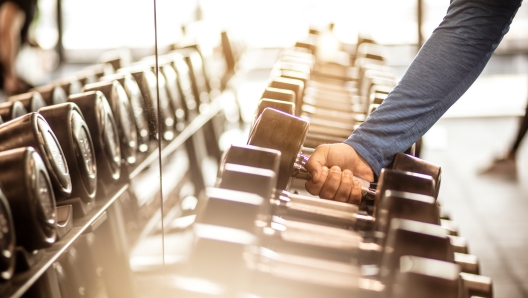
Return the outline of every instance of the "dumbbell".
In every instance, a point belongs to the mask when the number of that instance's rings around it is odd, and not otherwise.
[[[396,273],[394,285],[390,290],[386,290],[385,297],[404,298],[416,298],[420,297],[443,298],[464,298],[477,297],[475,295],[492,298],[492,284],[489,278],[469,274],[461,273],[457,265],[451,263],[414,256],[402,256],[400,260],[400,270]]]
[[[183,100],[183,104],[185,111],[185,119],[189,121],[195,118],[198,114],[198,100],[200,99],[195,97],[193,89],[193,85],[191,77],[191,72],[189,66],[185,61],[184,57],[181,53],[177,52],[171,52],[165,56],[171,63],[177,74],[178,78],[177,83]]]
[[[33,147],[41,156],[47,169],[53,188],[57,200],[61,200],[70,196],[72,189],[71,179],[69,173],[69,169],[60,145],[54,133],[49,125],[42,115],[34,112],[17,118],[0,125],[0,151],[29,146]],[[19,102],[10,102],[14,104]]]
[[[174,113],[175,125],[177,131],[182,131],[185,126],[185,119],[186,119],[184,103],[183,102],[183,95],[178,82],[179,78],[177,73],[173,66],[171,59],[167,56],[158,57],[158,62],[159,72],[161,76],[159,82],[160,87],[166,95],[169,100],[170,108]],[[152,67],[153,71],[155,71],[156,61],[154,56],[142,58],[141,61]]]
[[[279,163],[270,159],[274,152],[259,148],[242,148],[238,146],[230,149],[226,152],[225,161],[244,163],[249,163],[257,168],[226,163],[220,166],[220,175],[217,185],[224,188],[251,192],[266,198],[272,198],[269,207],[265,203],[262,212],[277,216],[312,222],[340,227],[369,229],[373,225],[372,220],[364,216],[358,216],[358,209],[344,208],[348,205],[342,203],[311,198],[282,192],[275,194],[273,190],[275,178],[266,167]],[[389,221],[395,217],[405,218],[433,224],[440,225],[439,211],[434,198],[430,196],[436,193],[433,186],[432,179],[419,179],[420,175],[385,169],[381,175],[377,193],[384,193],[386,189],[396,189],[414,191],[421,193],[429,193],[427,196],[416,194],[391,191],[401,195],[378,195],[381,206],[376,209],[376,230],[378,234],[386,235]],[[467,271],[472,273],[478,272],[478,268],[471,264],[472,260],[464,261],[467,265]],[[377,216],[383,211],[383,216]],[[421,181],[430,182],[425,184]],[[467,250],[461,252],[467,253]]]
[[[176,50],[170,53],[178,53],[183,56],[189,68],[190,77],[193,83],[192,88],[194,95],[195,99],[199,102],[198,111],[202,112],[203,110],[202,105],[206,106],[210,101],[208,82],[206,76],[202,57],[199,51],[194,47],[190,46],[185,48]]]
[[[97,176],[96,157],[89,128],[85,121],[82,113],[78,106],[74,103],[69,102],[41,108],[38,112],[46,119],[52,130],[56,132],[57,139],[60,144],[70,171],[70,175],[72,183],[71,198],[79,198],[85,203],[89,203],[93,201],[95,197],[97,186]],[[74,210],[74,214],[79,214],[79,210]]]
[[[57,240],[55,197],[50,179],[43,160],[37,152],[32,147],[23,147],[0,152],[0,182],[3,186],[3,191],[8,202],[13,216],[13,222],[16,234],[16,244],[25,248],[28,253],[38,249],[49,247]],[[7,233],[6,243],[14,241],[14,236]],[[2,226],[9,228],[8,218],[4,218]],[[2,251],[3,256],[7,257],[12,251]]]
[[[25,109],[23,104],[17,101],[10,101],[12,102],[8,102],[0,103],[0,117],[2,118],[3,122],[6,122],[11,120],[22,116],[28,113],[29,112]]]
[[[164,140],[169,141],[173,139],[175,135],[174,126],[174,118],[173,114],[168,108],[169,105],[167,96],[163,89],[160,89],[160,94],[159,98],[160,104],[160,109],[158,109],[157,91],[156,82],[157,78],[148,65],[136,64],[127,68],[118,69],[118,73],[130,73],[134,78],[138,84],[140,90],[143,97],[143,111],[147,116],[150,134],[150,138],[154,140],[158,140],[158,112],[161,117],[159,124],[161,128],[160,137]]]
[[[274,219],[270,226],[263,226],[262,234],[267,241],[261,240],[267,248],[277,248],[284,253],[286,243],[286,252],[300,253],[308,256],[348,262],[356,254],[359,260],[366,259],[358,254],[357,250],[361,248],[359,237],[350,232],[327,227],[299,222]],[[414,230],[408,228],[392,227],[392,236],[389,240],[393,248],[388,249],[388,256],[384,255],[382,266],[396,268],[395,262],[403,252],[421,255],[458,263],[464,266],[467,272],[474,272],[473,268],[467,266],[476,266],[464,261],[464,255],[453,255],[452,247],[446,232],[439,226],[417,222],[406,221],[407,226],[415,226]],[[199,215],[196,222],[201,224],[218,225],[241,229],[250,232],[254,232],[252,226],[258,216],[259,205],[265,200],[261,197],[250,194],[216,189],[208,189],[209,198],[205,206],[199,206]],[[421,246],[413,245],[413,239],[424,239]],[[240,185],[248,184],[243,177],[238,177]],[[429,197],[431,207],[436,207],[433,197]],[[409,216],[428,217],[423,215],[408,213]],[[405,233],[412,233],[411,238],[405,239]],[[377,251],[374,246],[372,251],[366,250],[367,254]],[[424,248],[435,242],[438,242],[429,249]],[[399,241],[394,244],[394,237],[399,237]],[[387,198],[396,195],[388,193]],[[368,247],[368,241],[362,247]],[[404,203],[401,199],[397,203]],[[438,222],[438,210],[436,219]],[[408,206],[408,203],[401,205]],[[418,195],[408,194],[412,196]]]
[[[277,110],[290,114],[294,114],[295,110],[295,103],[293,102],[278,100],[262,97],[259,101],[258,103],[256,112],[254,118],[250,127],[253,127],[261,113],[267,108],[271,108]]]
[[[92,91],[99,91],[103,93],[109,104],[117,126],[122,158],[127,164],[131,165],[135,163],[137,158],[138,142],[136,130],[135,120],[133,113],[127,94],[121,84],[115,80],[109,80],[111,81],[106,81],[88,84],[83,87],[83,90],[87,92]]]
[[[312,218],[316,215],[321,218],[325,218],[330,223],[340,226],[348,226],[353,227],[356,223],[357,218],[348,214],[358,212],[357,207],[339,202],[318,199],[292,194],[277,188],[277,192],[273,191],[276,186],[278,168],[284,156],[276,150],[251,146],[238,146],[228,147],[220,165],[217,186],[257,193],[261,196],[267,198],[274,198],[272,206],[276,206],[274,214],[282,216],[293,213],[304,218]],[[433,178],[424,175],[414,174],[408,174],[404,172],[392,170],[386,170],[382,176],[387,176],[378,187],[378,192],[399,187],[410,184],[409,181],[415,184],[409,189],[432,196],[436,193]],[[398,167],[408,161],[402,158],[394,165]],[[251,178],[253,182],[240,183],[238,181]],[[371,197],[375,191],[370,189]],[[261,172],[260,169],[264,169],[269,172]],[[250,172],[256,167],[256,172]],[[321,210],[316,209],[321,206]]]
[[[140,90],[137,83],[130,73],[117,73],[111,75],[105,76],[101,78],[102,81],[115,80],[121,83],[125,91],[130,102],[131,107],[133,111],[133,115],[135,119],[134,123],[136,127],[136,131],[138,146],[138,150],[141,152],[147,152],[149,148],[149,128],[147,122],[146,114],[143,110],[143,98]]]
[[[81,93],[82,91],[82,87],[81,83],[77,77],[74,76],[61,79],[55,82],[54,84],[60,87],[64,90],[66,97],[67,97],[74,94]]]
[[[271,224],[254,226],[254,222],[265,220],[265,214],[259,214],[269,209],[264,198],[253,194],[221,189],[208,189],[208,197],[199,209],[198,223],[220,225],[244,230],[257,234],[267,235],[267,247],[277,247],[284,252],[285,246],[297,253],[302,252],[311,256],[322,257],[342,261],[347,261],[353,256],[358,254],[357,250],[363,246],[358,243],[365,242],[364,248],[368,246],[369,240],[362,241],[353,232],[324,226],[311,224],[303,221],[280,219],[281,214],[274,215]],[[419,208],[412,202],[419,195],[392,191],[388,191],[384,201],[393,201],[393,206],[398,203],[407,209],[407,213],[402,213],[400,208],[395,210],[385,209],[383,213],[378,220],[376,235],[386,235],[388,230],[384,223],[397,215],[410,219],[415,219],[425,222],[432,222],[433,224],[412,223],[416,226],[426,226],[418,230],[425,239],[439,239],[443,246],[439,244],[435,246],[437,253],[437,258],[443,258],[447,261],[456,262],[463,266],[465,272],[478,273],[478,264],[474,260],[470,260],[473,256],[458,254],[453,255],[452,245],[446,231],[439,226],[434,224],[434,214],[417,214],[408,211]],[[348,212],[348,217],[352,219],[357,210],[346,211],[337,204],[332,204],[322,201],[320,205],[311,204],[301,197],[294,197],[292,201],[305,206],[298,209],[306,212],[310,210],[317,211],[312,213],[312,222],[315,215],[326,214],[325,207],[334,208],[334,216],[340,211]],[[240,183],[239,188],[232,185],[219,185],[231,189],[246,190],[240,185],[248,184],[249,190],[259,180],[248,179],[242,175],[235,177],[231,175],[227,179],[238,179]],[[422,211],[435,210],[436,206],[432,197],[422,196],[431,201],[427,204],[422,204]],[[371,256],[367,259],[368,255],[379,250],[374,246],[372,251],[365,251],[366,255],[357,258],[370,262],[379,262]],[[410,241],[405,242],[400,239],[399,245],[410,246]],[[418,249],[418,253],[435,253],[424,249]],[[315,222],[322,224],[321,216],[315,216]],[[384,247],[386,242],[380,242],[378,247]],[[247,171],[246,175],[259,175]],[[294,207],[287,211],[295,211]],[[260,182],[266,182],[261,177]],[[270,206],[274,206],[272,199]],[[434,254],[425,256],[434,257]],[[263,227],[263,232],[258,230]],[[421,244],[427,245],[427,241]],[[438,212],[436,208],[436,217]]]
[[[299,154],[308,130],[308,122],[299,118],[273,109],[267,108],[261,114],[252,130],[248,141],[248,145],[275,149],[281,152],[281,162],[278,173],[277,184],[277,189],[287,189],[291,181],[291,176],[304,179],[310,179],[309,174],[302,168],[308,158],[306,156]],[[363,179],[359,179],[364,189],[364,193],[366,194],[371,183]]]
[[[356,119],[358,115],[362,116],[360,120],[363,121],[365,117],[360,114],[354,113],[351,98],[353,96],[346,94],[338,94],[342,99],[337,100],[336,93],[326,93],[322,95],[327,97],[324,100],[316,98],[318,92],[306,90],[304,97],[302,94],[302,85],[300,81],[295,79],[275,78],[270,85],[288,89],[301,95],[302,101],[297,97],[296,104],[297,106],[295,115],[305,115],[311,118],[312,126],[310,129],[310,134],[320,134],[325,131],[335,136],[344,138],[348,137],[355,127],[359,124]],[[281,99],[272,94],[267,98],[276,99]],[[332,117],[331,114],[338,114],[339,118]]]
[[[118,131],[110,106],[103,93],[99,91],[92,91],[71,95],[68,99],[68,101],[77,105],[82,113],[89,130],[94,149],[98,177],[101,182],[110,184],[113,181],[118,180],[120,176],[121,154]],[[98,190],[102,184],[98,183]]]
[[[263,291],[268,296],[289,296],[318,297],[331,294],[332,297],[348,297],[352,295],[367,296],[382,292],[371,287],[371,283],[359,274],[360,268],[354,265],[291,254],[277,252],[264,248],[258,248],[258,241],[256,237],[246,231],[201,223],[194,226],[195,239],[191,259],[192,268],[191,274],[196,277],[203,278],[216,282],[232,291],[240,290],[245,291],[250,290],[262,295]],[[228,267],[231,274],[224,275]]]
[[[0,236],[1,234],[0,243],[0,280],[9,280],[12,276],[14,272],[15,266],[15,250],[16,240],[15,231],[11,209],[9,205],[8,201],[3,191],[0,188]]]
[[[85,68],[76,74],[76,78],[77,77],[82,86],[92,83],[98,82],[101,77],[115,73],[116,69],[109,63],[100,63],[102,64],[97,64],[89,66],[90,67]]]
[[[356,292],[359,274],[358,269],[348,265],[344,265],[340,263],[285,254],[278,254],[270,250],[258,248],[256,237],[245,231],[218,226],[202,224],[196,224],[193,229],[195,239],[190,259],[191,267],[190,275],[195,277],[208,280],[220,285],[224,291],[226,297],[235,297],[237,292],[252,292],[259,296],[270,297],[348,297]],[[228,267],[231,274],[224,274]]]
[[[276,88],[270,87],[266,87],[261,96],[261,98],[264,98],[278,100],[286,102],[290,102],[295,105],[296,103],[296,94],[294,91],[286,89]]]
[[[24,108],[29,112],[36,112],[41,108],[47,105],[43,98],[39,92],[28,92],[21,94],[17,95],[8,97],[7,101],[11,102],[13,101],[17,101],[23,104]]]
[[[66,92],[65,91],[62,87],[55,84],[50,84],[46,85],[34,88],[29,91],[34,91],[40,93],[43,99],[46,103],[46,105],[52,105],[66,102],[68,97]]]

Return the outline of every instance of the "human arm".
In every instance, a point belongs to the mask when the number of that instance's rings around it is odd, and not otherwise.
[[[306,166],[315,178],[306,184],[307,189],[311,194],[334,193],[335,183],[327,185],[316,180],[323,166],[330,167],[334,166],[350,170],[355,174],[366,164],[371,168],[374,175],[378,176],[382,168],[388,166],[397,152],[403,152],[419,139],[471,85],[479,75],[505,34],[520,4],[519,0],[498,1],[490,0],[454,0],[449,7],[445,18],[422,48],[399,83],[379,107],[369,117],[344,143],[354,148],[351,159],[362,158],[363,162],[347,162],[336,164],[321,164],[316,160],[326,160],[326,151],[338,156],[351,154],[347,147],[337,147],[329,151],[323,146],[317,148]],[[336,160],[350,160],[343,158],[336,158]],[[348,201],[357,201],[358,198],[353,198]]]
[[[2,64],[4,73],[4,88],[7,94],[11,95],[17,92],[20,88],[20,82],[16,74],[15,64],[17,55],[20,45],[20,34],[25,18],[25,14],[18,5],[10,1],[6,1],[0,7],[0,63]]]

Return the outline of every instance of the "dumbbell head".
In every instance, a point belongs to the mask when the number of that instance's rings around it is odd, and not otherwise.
[[[186,119],[189,120],[192,114],[196,114],[198,108],[197,105],[197,98],[195,98],[191,79],[191,75],[189,67],[184,58],[182,54],[176,51],[168,53],[167,56],[176,72],[178,76],[178,85],[182,93],[183,98],[183,102],[185,110]]]
[[[427,175],[431,176],[435,183],[435,192],[432,196],[436,199],[438,195],[441,179],[441,167],[426,161],[413,156],[402,153],[397,153],[394,157],[391,168],[396,170],[405,171]]]
[[[489,298],[493,298],[493,286],[491,278],[484,276],[472,274],[464,273],[466,272],[460,272],[460,277],[462,284],[463,289],[465,296],[461,297],[481,298],[485,297]]]
[[[37,152],[30,147],[24,147],[0,152],[0,182],[3,186],[4,193],[8,201],[13,217],[17,240],[17,245],[21,245],[30,251],[47,247],[54,243],[57,237],[56,226],[56,219],[55,198],[51,183],[45,165]]]
[[[281,156],[281,152],[277,150],[249,145],[231,145],[225,152],[220,163],[219,172],[220,177],[225,164],[230,163],[271,170],[277,173],[279,169]]]
[[[7,280],[11,278],[13,274],[15,266],[15,248],[16,240],[15,231],[11,209],[3,191],[0,189],[0,280]]]
[[[98,174],[102,181],[108,182],[119,179],[120,175],[121,153],[118,132],[111,109],[104,95],[99,91],[91,91],[70,96],[68,101],[74,103],[78,106],[82,113],[89,129],[93,144],[96,157],[97,170]]]
[[[194,240],[190,258],[191,272],[192,276],[208,279],[222,284],[231,288],[235,288],[239,289],[244,286],[247,281],[249,273],[244,258],[244,254],[253,246],[258,242],[255,236],[245,231],[226,227],[204,224],[195,224],[193,227]],[[230,271],[230,275],[225,273]]]
[[[376,190],[375,207],[377,209],[378,205],[381,200],[381,196],[384,195],[386,190],[402,191],[434,197],[436,190],[434,180],[431,176],[422,174],[389,169],[385,168],[381,170]],[[376,209],[376,218],[378,211]]]
[[[42,108],[38,111],[47,121],[51,128],[56,132],[56,136],[60,144],[69,168],[72,182],[72,197],[79,197],[86,203],[90,202],[94,199],[96,191],[97,170],[94,149],[89,129],[84,119],[82,112],[76,104],[72,103],[64,103]]]
[[[10,102],[0,103],[0,115],[2,118],[4,122],[10,121],[11,120],[22,116],[28,113],[28,112],[24,107],[22,103],[17,101],[12,101]]]
[[[401,256],[408,255],[416,256],[439,260],[454,263],[454,252],[449,238],[445,230],[441,226],[402,219],[393,219],[391,222],[385,245],[383,249],[383,254],[381,260],[381,276],[385,284],[392,284],[394,274],[398,271],[400,263],[399,262]]]
[[[266,98],[283,101],[287,102],[296,103],[296,97],[295,99],[296,93],[291,90],[283,89],[279,88],[267,87],[264,91],[261,97],[262,98]]]
[[[276,182],[276,176],[275,172],[271,170],[235,164],[228,163],[223,165],[222,173],[217,184],[221,188],[230,189],[254,193],[266,198],[271,198],[274,193]]]
[[[47,105],[43,98],[39,92],[36,92],[32,91],[34,92],[29,92],[9,97],[7,100],[10,101],[16,101],[21,102],[24,106],[25,109],[29,112],[36,112],[41,108]]]
[[[55,196],[59,200],[70,196],[72,189],[71,180],[67,163],[60,145],[54,133],[45,119],[39,113],[30,113],[0,125],[0,151],[17,148],[31,146],[40,154],[45,164],[52,183]]]
[[[277,78],[272,79],[270,83],[269,82],[269,87],[284,89],[293,91],[295,94],[296,114],[294,115],[299,115],[301,110],[302,102],[302,95],[304,88],[304,84],[301,80],[286,78],[277,77]]]
[[[158,110],[156,92],[156,77],[148,65],[141,65],[137,64],[132,67],[124,69],[120,69],[119,72],[126,72],[131,74],[136,81],[143,97],[143,111],[147,117],[147,122],[149,127],[150,139],[158,139]],[[169,132],[168,137],[171,137]],[[164,121],[161,118],[160,121]]]
[[[270,108],[284,112],[293,115],[295,112],[295,103],[272,99],[264,98],[263,98],[259,100],[258,105],[254,119],[253,124],[254,124],[260,115],[266,108]]]
[[[173,117],[175,117],[177,131],[180,131],[184,129],[185,119],[187,119],[184,102],[183,95],[180,88],[179,82],[179,77],[170,60],[168,58],[160,68],[161,72],[165,78],[168,98],[169,98],[171,105],[171,109],[174,113]]]
[[[82,70],[77,74],[77,77],[83,86],[88,84],[97,82],[102,76],[114,74],[115,70],[111,64],[107,63],[102,63],[100,64],[93,65]]]
[[[432,298],[455,298],[466,297],[461,295],[461,288],[459,278],[460,271],[458,266],[452,263],[435,260],[413,256],[403,256],[400,260],[400,270],[396,275],[392,289],[392,293],[387,297],[402,298],[421,298],[425,297]]]
[[[42,87],[33,88],[32,91],[39,92],[42,96],[43,100],[45,101],[47,105],[52,105],[66,102],[67,100],[67,95],[64,89],[60,86],[53,84],[48,84],[50,85],[40,86]]]
[[[265,204],[265,199],[257,194],[230,189],[220,188],[207,188],[204,196],[197,207],[197,214],[196,223],[220,226],[238,229],[246,231],[250,233],[255,233],[257,227],[255,223],[262,211],[263,204]]]
[[[109,104],[117,126],[120,141],[121,157],[129,164],[133,164],[136,162],[137,148],[137,137],[135,123],[135,119],[133,116],[133,112],[127,95],[121,84],[115,80],[111,80],[85,85],[83,89],[86,91],[101,91],[106,98]]]
[[[266,108],[257,120],[249,138],[248,145],[250,145],[278,150],[281,152],[281,157],[277,180],[277,189],[285,189],[289,186],[295,163],[297,159],[308,130],[309,123],[303,119],[272,109]]]
[[[70,77],[59,80],[54,84],[60,87],[64,90],[66,96],[68,96],[74,94],[81,93],[82,91],[82,87],[81,83],[77,77]]]
[[[134,122],[136,126],[136,132],[138,143],[138,150],[141,152],[147,152],[149,145],[149,128],[147,122],[146,115],[143,110],[143,97],[137,83],[130,73],[122,72],[124,73],[118,73],[102,77],[101,81],[117,80],[123,87],[128,97],[133,113],[135,120]]]
[[[389,229],[392,219],[396,218],[412,220],[425,223],[440,225],[440,213],[439,208],[433,197],[424,195],[400,191],[390,190],[386,190],[385,193],[380,196],[380,201],[378,205],[378,209],[376,221],[377,231],[381,232],[386,235]]]

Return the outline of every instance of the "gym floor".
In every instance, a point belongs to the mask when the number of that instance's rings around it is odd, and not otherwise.
[[[470,253],[479,257],[481,264],[481,274],[493,278],[495,297],[519,298],[528,296],[528,258],[525,253],[528,248],[528,191],[526,187],[527,176],[524,169],[528,164],[528,144],[526,140],[519,150],[517,163],[518,177],[517,182],[498,176],[484,176],[477,173],[479,168],[486,166],[492,158],[504,151],[511,142],[516,131],[518,122],[516,117],[499,117],[495,118],[461,118],[441,119],[426,136],[424,142],[423,158],[442,166],[442,181],[439,198],[443,208],[458,225],[460,235],[468,239]]]

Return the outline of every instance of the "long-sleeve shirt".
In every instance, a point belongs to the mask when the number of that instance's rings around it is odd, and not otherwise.
[[[388,166],[397,152],[403,152],[419,139],[467,90],[480,74],[503,37],[508,31],[512,20],[521,4],[522,0],[452,0],[444,19],[420,50],[401,80],[383,102],[353,134],[343,142],[352,146],[357,152],[371,167],[377,176],[382,168]]]

